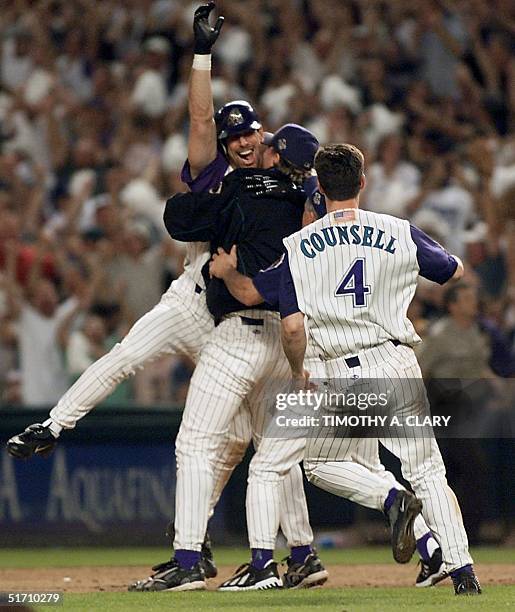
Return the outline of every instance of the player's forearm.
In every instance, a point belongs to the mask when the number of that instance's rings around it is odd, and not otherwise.
[[[307,342],[304,327],[294,324],[289,324],[288,317],[282,321],[282,328],[281,337],[284,351],[290,365],[294,377],[302,377],[304,372],[303,365]]]
[[[224,274],[223,279],[229,291],[233,297],[246,306],[252,306],[260,304],[264,301],[260,293],[258,292],[250,278],[241,274],[235,269],[230,269]]]
[[[213,117],[214,111],[211,83],[211,72],[209,67],[211,55],[195,56],[194,64],[198,64],[200,68],[192,68],[190,77],[188,103],[190,122],[188,152],[188,157],[193,178],[215,158],[217,150],[216,143],[216,129]]]

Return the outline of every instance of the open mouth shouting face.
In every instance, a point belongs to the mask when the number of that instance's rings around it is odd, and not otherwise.
[[[262,135],[261,130],[254,130],[229,137],[227,141],[227,154],[231,165],[235,168],[242,168],[261,167],[261,147]]]

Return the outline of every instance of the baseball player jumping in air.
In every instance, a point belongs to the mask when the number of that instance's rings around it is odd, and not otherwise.
[[[400,511],[416,514],[421,502],[424,518],[440,544],[445,568],[450,575],[457,595],[481,594],[481,588],[474,573],[467,538],[457,500],[447,483],[444,464],[433,432],[416,437],[407,419],[428,413],[428,402],[419,366],[412,348],[420,340],[406,314],[414,294],[419,275],[441,284],[463,276],[463,263],[408,221],[359,209],[359,195],[365,184],[363,154],[350,144],[324,146],[317,154],[315,165],[321,190],[326,195],[327,215],[285,239],[286,253],[282,266],[280,301],[283,346],[291,368],[292,377],[303,388],[311,376],[304,368],[307,334],[320,355],[310,363],[313,378],[351,383],[374,382],[389,392],[388,407],[391,416],[397,418],[396,428],[387,430],[379,440],[400,459],[403,472],[418,498],[389,486],[368,467],[374,457],[361,466],[352,461],[361,438],[325,436],[323,427],[318,435],[308,440],[304,464],[309,480],[321,488],[371,507],[388,512],[397,504]],[[354,484],[350,488],[348,473],[354,473]]]
[[[277,313],[265,306],[249,309],[234,299],[219,279],[208,280],[207,265],[204,270],[207,283],[206,296],[208,306],[217,324],[202,350],[190,386],[177,443],[177,481],[174,549],[176,572],[154,577],[139,584],[151,589],[163,581],[171,589],[175,583],[201,589],[203,580],[199,567],[199,551],[207,523],[214,480],[211,465],[216,455],[219,437],[223,436],[243,400],[247,399],[250,406],[254,432],[261,432],[265,418],[265,390],[269,379],[275,376],[287,379],[288,366],[280,345],[280,321]],[[283,237],[301,227],[306,196],[300,185],[310,173],[318,143],[312,134],[299,126],[289,124],[280,129],[273,138],[281,143],[280,155],[268,147],[264,155],[264,165],[277,167],[269,170],[238,169],[226,177],[219,194],[193,193],[176,195],[167,202],[164,224],[175,239],[186,241],[210,240],[212,251],[239,242],[239,264],[251,276],[276,259],[281,254]],[[252,562],[238,569],[234,577],[222,584],[220,589],[235,591],[274,588],[282,586],[272,554],[275,542],[263,542],[262,533],[268,530],[268,499],[261,497],[247,504],[247,518]],[[326,581],[327,573],[308,544],[299,553],[297,587],[302,582],[313,585]],[[256,201],[255,195],[266,189],[269,184],[277,185],[280,197],[263,197]],[[179,508],[197,508],[196,514],[180,513]],[[254,456],[260,455],[261,441]]]
[[[117,385],[147,363],[165,354],[183,353],[196,360],[215,324],[207,308],[201,268],[209,258],[208,244],[189,242],[183,272],[163,295],[159,303],[135,323],[124,339],[107,354],[89,367],[50,412],[50,418],[42,424],[34,424],[8,441],[7,447],[10,454],[18,458],[27,458],[35,454],[43,455],[52,451],[63,429],[70,429],[113,391]],[[197,8],[194,18],[195,53],[189,86],[190,125],[188,158],[183,171],[183,179],[194,192],[218,188],[225,175],[235,168],[260,165],[261,124],[255,112],[247,102],[239,101],[225,105],[217,114],[218,134],[215,126],[210,72],[211,48],[219,34],[224,19],[220,17],[212,28],[207,20],[215,4],[211,3]],[[282,490],[281,526],[291,549],[291,559],[298,560],[313,540],[303,486],[301,469],[297,464],[285,478]],[[220,442],[212,466],[215,485],[210,505],[210,514],[234,468],[241,461],[252,438],[252,430],[248,408],[242,406],[225,436]],[[202,545],[202,568],[206,578],[216,577],[217,572],[209,546]],[[171,561],[156,566],[156,575],[174,573],[176,566]],[[196,513],[196,508],[187,507],[180,510],[190,515]],[[305,567],[303,579],[308,578],[309,568]],[[156,579],[154,588],[163,585]]]

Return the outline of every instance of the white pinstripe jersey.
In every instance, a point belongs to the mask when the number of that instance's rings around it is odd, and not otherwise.
[[[362,350],[395,339],[404,344],[413,345],[421,341],[407,317],[407,310],[415,292],[420,269],[417,257],[417,244],[413,240],[410,222],[388,215],[354,209],[348,209],[330,213],[284,240],[299,309],[306,315],[310,338],[320,350],[323,357],[329,359],[357,354]]]

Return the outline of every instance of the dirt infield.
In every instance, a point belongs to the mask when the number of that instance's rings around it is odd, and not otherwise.
[[[73,568],[26,569],[0,569],[0,582],[3,591],[56,591],[81,593],[104,591],[126,591],[128,584],[138,579],[148,576],[150,567],[75,567]],[[325,588],[358,587],[388,587],[413,585],[417,570],[414,565],[403,566],[391,564],[368,564],[366,565],[329,565],[330,578]],[[515,564],[480,564],[475,567],[483,587],[489,584],[515,584]],[[222,581],[231,575],[235,567],[220,567],[219,575],[215,580],[211,580],[209,585],[213,590]]]

